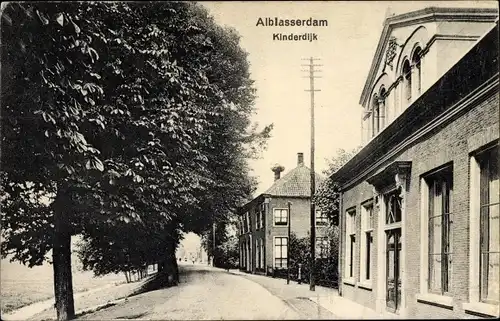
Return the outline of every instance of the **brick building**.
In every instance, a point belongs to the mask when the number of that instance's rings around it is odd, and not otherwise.
[[[290,223],[291,232],[296,234],[299,238],[308,236],[310,231],[310,169],[304,165],[303,153],[298,153],[297,166],[281,178],[281,173],[285,168],[278,165],[272,168],[275,181],[271,187],[243,206],[240,210],[239,234],[240,256],[240,268],[248,272],[257,273],[266,273],[268,268],[287,269],[288,225]],[[328,219],[317,210],[316,217],[317,254],[328,244],[325,235]],[[317,186],[322,182],[323,178],[316,172],[315,181]],[[290,201],[290,222],[288,221],[288,205]]]
[[[340,291],[341,295],[389,317],[448,318],[499,316],[499,242],[499,181],[498,170],[499,146],[498,10],[482,9],[429,8],[387,18],[360,101],[365,112],[363,118],[364,148],[331,177],[341,185]]]

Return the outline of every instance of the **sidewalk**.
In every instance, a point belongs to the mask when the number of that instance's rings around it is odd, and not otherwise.
[[[317,285],[314,292],[309,290],[309,284],[299,284],[295,281],[291,281],[288,285],[286,279],[278,278],[274,278],[267,276],[242,272],[238,270],[230,270],[230,273],[241,275],[260,284],[272,293],[279,296],[283,299],[301,298],[318,297],[324,297],[337,296],[338,292],[336,289],[318,286]]]
[[[319,305],[328,310],[334,314],[340,319],[387,319],[387,317],[382,315],[378,313],[374,310],[352,301],[337,295],[338,296],[320,297],[310,297],[309,299]]]
[[[337,289],[329,288],[320,286],[316,286],[314,292],[309,290],[309,284],[299,284],[294,281],[290,281],[290,285],[286,283],[286,279],[274,278],[267,276],[242,272],[238,270],[230,270],[230,273],[240,275],[255,282],[260,284],[272,293],[284,300],[289,300],[295,298],[307,298],[332,313],[340,319],[385,319],[385,317],[371,309],[340,296]]]

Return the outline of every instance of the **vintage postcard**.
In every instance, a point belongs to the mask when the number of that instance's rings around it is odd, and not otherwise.
[[[1,319],[6,320],[105,320],[128,319],[155,320],[218,320],[498,318],[500,297],[499,66],[499,9],[497,1],[127,1],[35,2],[3,2],[1,6],[0,105]]]

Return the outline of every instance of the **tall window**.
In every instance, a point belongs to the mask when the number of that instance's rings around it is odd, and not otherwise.
[[[265,255],[264,244],[264,240],[262,239],[260,239],[260,252],[261,254],[260,259],[261,261],[260,265],[261,263],[261,268],[264,268],[264,261],[265,263],[264,259]]]
[[[287,237],[275,237],[274,241],[275,241],[274,247],[275,266],[277,268],[286,268],[287,266],[287,253],[288,241]]]
[[[387,198],[386,222],[386,224],[391,224],[401,222],[401,197],[397,194],[399,193],[395,192],[388,195]]]
[[[415,69],[415,73],[414,77],[416,94],[417,96],[420,95],[421,91],[421,53],[422,51],[420,47],[419,47],[415,49],[412,59],[413,64]]]
[[[328,219],[327,214],[319,210],[316,210],[316,226],[324,226],[328,225]]]
[[[356,213],[354,209],[348,211],[346,217],[346,239],[347,237],[346,244],[346,273],[348,278],[354,278],[354,260],[356,244],[356,230],[355,221]]]
[[[408,103],[411,102],[412,93],[411,90],[412,85],[411,70],[410,62],[407,59],[403,64],[402,72],[404,85],[403,87],[404,91],[404,96]]]
[[[261,254],[260,249],[261,251],[260,244],[260,239],[255,238],[255,246],[256,252],[255,254],[256,268],[260,269],[261,268],[260,264],[261,260]]]
[[[370,140],[370,139],[373,135],[372,125],[373,119],[373,114],[372,107],[371,105],[367,105],[365,111],[364,110],[363,123],[363,136],[365,140],[366,141]]]
[[[429,187],[429,207],[428,220],[429,228],[429,256],[428,260],[429,264],[429,292],[433,292],[441,294],[449,292],[451,271],[451,244],[452,204],[453,176],[452,168],[448,167],[429,177],[427,180]]]
[[[402,283],[401,274],[402,270],[401,257],[401,248],[402,250],[401,235],[402,205],[402,199],[400,195],[400,189],[397,189],[384,195],[384,199],[386,207],[385,231],[386,245],[386,272],[386,305],[389,310],[395,312],[399,310],[401,305],[401,295]]]
[[[477,156],[480,170],[480,180],[479,180],[480,194],[480,296],[481,302],[499,304],[499,281],[500,269],[499,271],[500,257],[499,219],[500,207],[499,198],[500,192],[499,185],[498,146],[485,151]]]
[[[265,215],[265,205],[263,202],[260,207],[260,228],[264,229]]]
[[[288,223],[288,210],[286,209],[274,209],[274,224],[277,225],[285,225],[285,227]]]
[[[255,229],[258,230],[259,230],[260,226],[260,212],[258,208],[256,208],[255,211]]]
[[[243,265],[243,253],[241,241],[240,240],[239,249],[239,263],[240,269]]]
[[[379,116],[379,130],[381,130],[385,128],[386,122],[386,102],[385,100],[386,96],[386,92],[385,88],[381,88],[381,89],[378,101],[378,106],[379,112],[378,110]]]
[[[373,241],[373,205],[374,204],[370,203],[362,206],[362,236],[362,250],[361,273],[361,278],[366,281],[371,280],[371,268],[373,251],[372,247]]]
[[[372,103],[372,137],[373,137],[377,134],[378,134],[380,126],[379,123],[379,111],[378,98],[376,94],[373,98]]]

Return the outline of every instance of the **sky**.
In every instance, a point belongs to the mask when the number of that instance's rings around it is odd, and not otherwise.
[[[339,148],[352,149],[361,144],[361,108],[358,103],[378,42],[386,15],[390,13],[398,14],[430,7],[497,7],[496,2],[488,1],[315,1],[295,2],[291,1],[269,2],[220,1],[202,3],[214,17],[217,23],[235,28],[241,36],[240,45],[249,53],[250,73],[257,89],[256,110],[253,120],[262,126],[274,123],[274,128],[266,150],[261,155],[260,159],[251,161],[252,174],[258,178],[259,183],[255,196],[263,192],[272,185],[274,178],[271,168],[276,162],[286,167],[282,175],[297,166],[297,152],[303,152],[306,166],[310,166],[311,135],[310,130],[310,93],[305,91],[309,86],[308,69],[305,59],[312,57],[319,59],[315,64],[321,64],[315,80],[315,88],[322,90],[315,93],[315,170],[319,173],[328,168],[326,159],[331,159]],[[283,27],[257,26],[257,21],[266,17],[288,19],[324,19],[328,21],[328,27]],[[315,33],[318,39],[314,41],[273,41],[273,33],[292,34]]]

